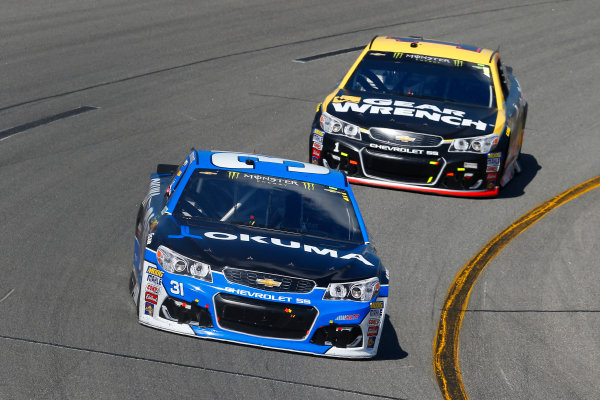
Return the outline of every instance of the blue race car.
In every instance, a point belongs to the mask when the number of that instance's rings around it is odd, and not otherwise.
[[[180,166],[160,164],[151,179],[149,191],[139,209],[136,225],[134,260],[130,283],[130,291],[137,307],[139,322],[152,327],[187,335],[292,351],[347,358],[370,358],[376,355],[381,336],[387,302],[389,277],[371,245],[355,199],[344,175],[321,166],[260,155],[226,152],[192,150]]]

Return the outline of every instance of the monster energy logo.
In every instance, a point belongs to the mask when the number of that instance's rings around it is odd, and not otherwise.
[[[399,59],[402,58],[403,54],[402,52],[396,52],[393,54],[393,58],[395,59]]]
[[[313,190],[315,189],[315,185],[314,183],[304,182],[303,181],[303,185],[305,189],[309,190]]]
[[[455,60],[457,59],[453,60],[455,66],[458,67],[462,67],[463,65],[463,61],[461,60]]]
[[[238,172],[229,171],[228,174],[228,178],[231,179],[235,179],[239,178],[240,173]]]

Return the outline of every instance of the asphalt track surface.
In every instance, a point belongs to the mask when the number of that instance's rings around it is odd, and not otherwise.
[[[0,3],[0,399],[160,398],[285,399],[442,398],[432,367],[432,346],[445,297],[457,273],[489,240],[539,203],[600,174],[600,97],[600,4],[596,0],[479,2],[339,1],[127,1],[55,0],[47,3],[5,0]],[[127,288],[137,207],[146,193],[149,175],[158,162],[179,163],[191,147],[254,152],[307,161],[308,134],[315,108],[359,54],[348,50],[364,45],[376,34],[415,35],[500,49],[504,63],[512,66],[530,104],[522,156],[523,172],[494,200],[459,199],[358,186],[353,187],[372,237],[391,274],[390,307],[378,358],[368,361],[336,360],[183,337],[138,325]],[[486,267],[473,287],[460,332],[460,368],[466,392],[471,399],[597,399],[600,395],[600,274],[599,265],[600,189],[595,189],[554,210],[509,243]]]

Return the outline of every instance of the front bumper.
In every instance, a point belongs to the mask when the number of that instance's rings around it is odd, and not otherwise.
[[[317,128],[313,128],[309,143],[310,159],[314,163],[345,172],[349,182],[368,185],[445,195],[471,197],[489,197],[498,195],[503,153],[499,152],[484,154],[447,152],[448,143],[437,147],[421,148],[398,145],[386,145],[374,142],[352,140],[344,136],[327,134]]]
[[[269,348],[344,358],[371,358],[376,355],[384,322],[387,299],[388,285],[381,285],[379,297],[371,302],[338,301],[322,300],[326,288],[315,287],[310,293],[291,293],[260,290],[229,282],[221,272],[213,271],[213,283],[208,283],[184,276],[164,272],[154,263],[155,255],[146,249],[147,258],[144,262],[140,283],[139,320],[141,324],[176,333],[203,338],[234,342]]]

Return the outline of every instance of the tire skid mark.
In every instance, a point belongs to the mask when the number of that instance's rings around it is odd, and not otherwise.
[[[15,290],[14,288],[12,289],[1,299],[0,298],[0,303],[1,303],[9,297]]]

